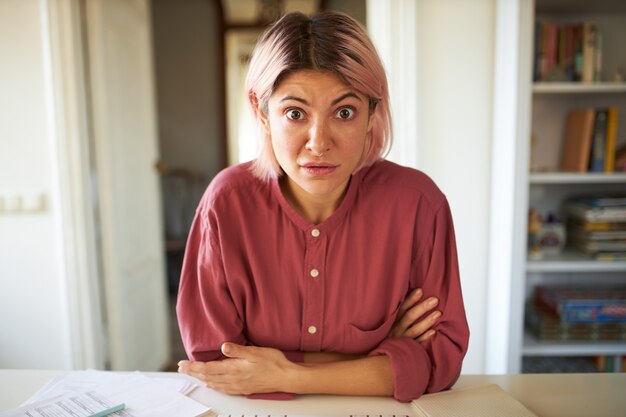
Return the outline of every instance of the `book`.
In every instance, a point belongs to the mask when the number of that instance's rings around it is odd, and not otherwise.
[[[592,241],[572,239],[571,244],[576,248],[580,249],[580,250],[589,254],[594,254],[600,252],[611,252],[626,251],[626,240],[622,239],[621,240],[601,241]]]
[[[618,230],[596,231],[587,231],[571,227],[568,233],[568,236],[575,240],[590,241],[601,241],[622,240],[626,239],[626,230]]]
[[[593,254],[595,260],[605,262],[611,262],[626,261],[626,251],[600,251]]]
[[[560,318],[531,302],[525,307],[525,321],[526,327],[533,336],[539,340],[562,341],[615,341],[626,340],[626,322],[604,322],[596,323],[564,322]]]
[[[615,194],[617,195],[596,195],[592,196],[571,198],[570,201],[581,203],[593,208],[626,207],[626,195]]]
[[[564,62],[562,63],[566,77],[567,81],[576,81],[575,63],[576,41],[575,33],[576,27],[573,25],[567,25],[565,28],[565,39],[564,43],[565,47],[564,56]]]
[[[534,300],[537,306],[559,318],[561,322],[578,323],[626,322],[626,286],[609,286],[603,287],[552,285],[553,286],[539,285],[535,288]]]
[[[416,413],[416,417],[464,417],[468,416],[497,417],[505,416],[510,417],[538,417],[534,413],[497,385],[493,384],[487,384],[478,386],[458,389],[453,389],[437,393],[424,395],[418,399],[411,402],[412,407]]]
[[[615,171],[616,146],[617,136],[618,112],[618,107],[613,106],[608,108],[607,113],[606,139],[605,148],[605,159],[604,172],[610,173]]]
[[[574,198],[566,201],[563,206],[565,213],[571,218],[578,221],[589,222],[626,222],[626,197],[619,196],[611,197]]]
[[[568,228],[588,232],[620,231],[626,231],[626,222],[590,222],[582,220],[576,219],[569,219],[568,224]]]
[[[566,172],[586,172],[588,167],[594,127],[595,111],[593,108],[587,108],[569,111],[567,117],[561,157],[560,170]]]
[[[583,24],[582,32],[583,40],[582,50],[583,56],[583,64],[581,81],[585,83],[589,83],[594,81],[596,65],[595,63],[596,55],[597,30],[596,26],[590,23],[587,22]]]
[[[594,128],[589,165],[589,172],[604,172],[605,168],[606,140],[607,118],[607,109],[597,109],[595,117]]]

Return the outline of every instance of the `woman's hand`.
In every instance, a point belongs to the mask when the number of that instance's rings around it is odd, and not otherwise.
[[[254,393],[264,393],[282,391],[287,391],[286,384],[288,380],[288,376],[295,365],[286,358],[283,353],[276,349],[250,346],[244,346],[227,342],[222,345],[222,353],[228,358],[218,361],[203,362],[197,361],[180,361],[178,371],[199,379],[205,383],[207,387],[226,394],[235,395],[246,395]]]
[[[426,300],[421,300],[423,292],[419,287],[409,294],[409,295],[401,305],[397,315],[396,320],[389,334],[390,337],[409,337],[414,339],[419,342],[423,342],[432,337],[435,333],[434,326],[441,315],[440,311],[429,312],[438,304],[438,299],[434,297],[427,298]]]

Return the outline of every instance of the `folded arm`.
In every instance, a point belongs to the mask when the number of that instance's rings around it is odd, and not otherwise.
[[[366,356],[351,355],[329,352],[306,352],[298,359],[293,352],[282,352],[276,349],[225,343],[220,351],[225,358],[219,361],[183,361],[179,363],[180,371],[200,379],[210,388],[229,394],[244,395],[283,392],[298,394],[310,394],[317,393],[345,395],[391,396],[394,392],[394,382],[392,364],[387,355]],[[421,299],[423,292],[418,288],[410,294],[400,308],[395,324],[390,333],[390,337],[402,337],[415,344],[426,341],[434,335],[433,327],[441,312],[431,310],[438,304],[435,298]]]

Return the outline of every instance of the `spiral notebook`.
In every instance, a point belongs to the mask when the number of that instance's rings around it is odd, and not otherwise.
[[[537,417],[536,415],[498,386],[494,384],[488,384],[474,387],[455,389],[438,393],[424,395],[417,400],[410,402],[418,417],[474,417],[478,416],[485,417]]]

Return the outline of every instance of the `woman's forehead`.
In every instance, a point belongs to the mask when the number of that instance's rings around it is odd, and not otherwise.
[[[270,99],[276,99],[281,100],[286,96],[295,95],[301,98],[314,97],[322,98],[326,96],[331,97],[351,92],[360,100],[365,100],[365,96],[344,81],[341,77],[334,73],[329,71],[303,69],[289,73],[283,78],[275,89]]]

